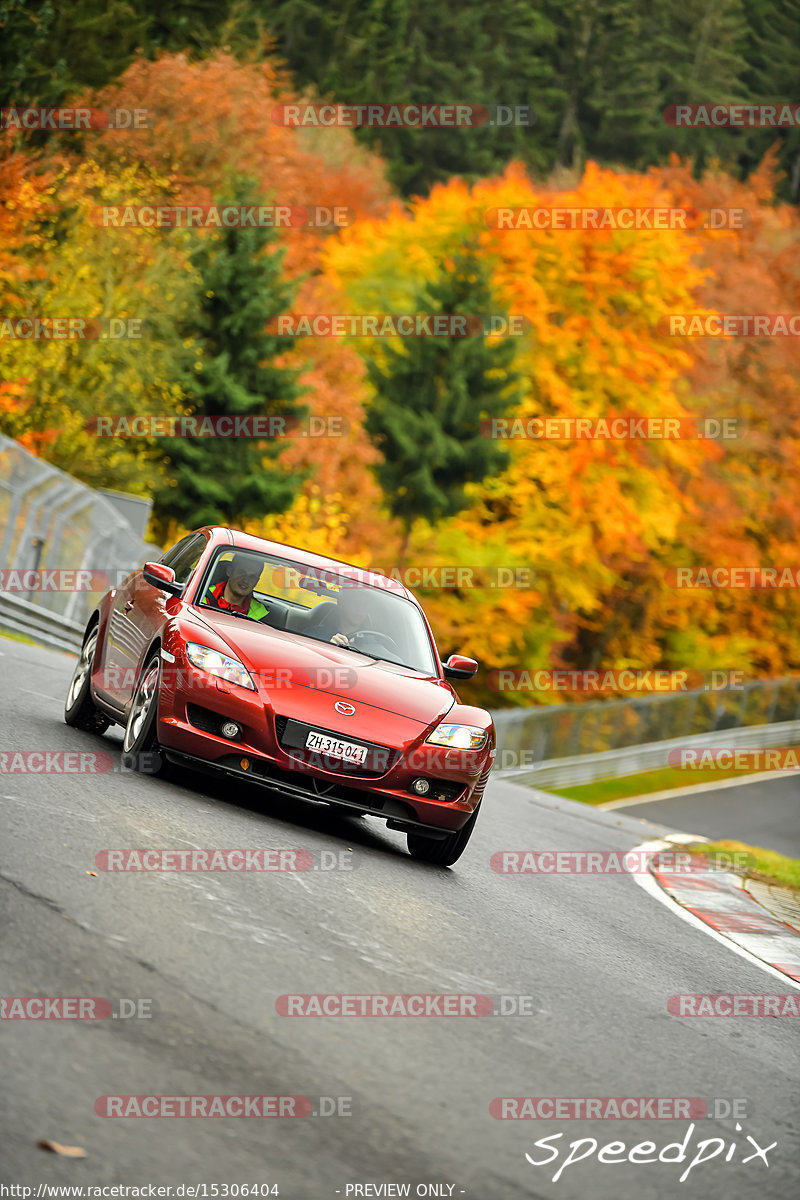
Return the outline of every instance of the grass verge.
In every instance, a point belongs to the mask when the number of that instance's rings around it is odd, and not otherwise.
[[[747,853],[753,862],[746,872],[748,876],[760,878],[765,881],[800,890],[800,859],[789,858],[769,849],[750,845],[733,840],[721,840],[687,845],[681,843],[680,849],[696,854],[708,856],[716,852],[724,853],[739,852]]]
[[[0,626],[0,637],[26,644],[40,647],[41,643],[23,634]]]
[[[691,786],[692,782],[702,783],[743,777],[754,772],[740,769],[694,771],[678,767],[665,767],[653,771],[621,777],[595,781],[586,784],[563,787],[551,786],[545,789],[552,794],[594,805],[619,799],[625,799],[660,791]]]

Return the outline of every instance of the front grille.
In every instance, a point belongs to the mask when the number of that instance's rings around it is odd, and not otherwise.
[[[314,726],[282,716],[276,718],[276,732],[281,746],[295,758],[308,765],[338,774],[373,778],[385,775],[398,761],[401,751],[369,742],[355,736]],[[306,748],[307,735],[311,730],[364,747],[368,751],[363,764],[347,763],[332,755]]]

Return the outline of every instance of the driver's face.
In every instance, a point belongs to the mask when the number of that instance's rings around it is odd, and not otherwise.
[[[257,565],[246,560],[233,561],[229,569],[228,580],[231,588],[236,594],[243,595],[251,592],[260,578],[261,572]]]

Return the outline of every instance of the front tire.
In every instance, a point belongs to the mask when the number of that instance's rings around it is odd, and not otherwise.
[[[476,823],[481,804],[481,801],[462,828],[442,839],[435,839],[412,833],[407,833],[407,845],[409,854],[416,859],[444,867],[451,866],[461,857],[470,839]]]
[[[91,677],[98,640],[99,627],[96,623],[86,636],[81,649],[78,662],[75,667],[65,702],[64,719],[67,725],[84,731],[102,734],[108,729],[110,722],[94,705],[91,695]]]
[[[141,674],[132,700],[124,734],[122,758],[123,765],[128,769],[151,775],[161,775],[165,769],[165,761],[159,750],[157,739],[157,721],[160,678],[160,652],[156,652],[150,656]]]

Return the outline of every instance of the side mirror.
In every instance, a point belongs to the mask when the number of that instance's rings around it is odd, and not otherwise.
[[[175,573],[172,567],[153,562],[146,562],[142,571],[144,580],[151,585],[173,596],[181,596],[184,590],[184,585],[175,582]]]
[[[443,665],[445,678],[458,679],[468,679],[473,677],[476,673],[479,665],[477,661],[468,657],[453,653]]]

